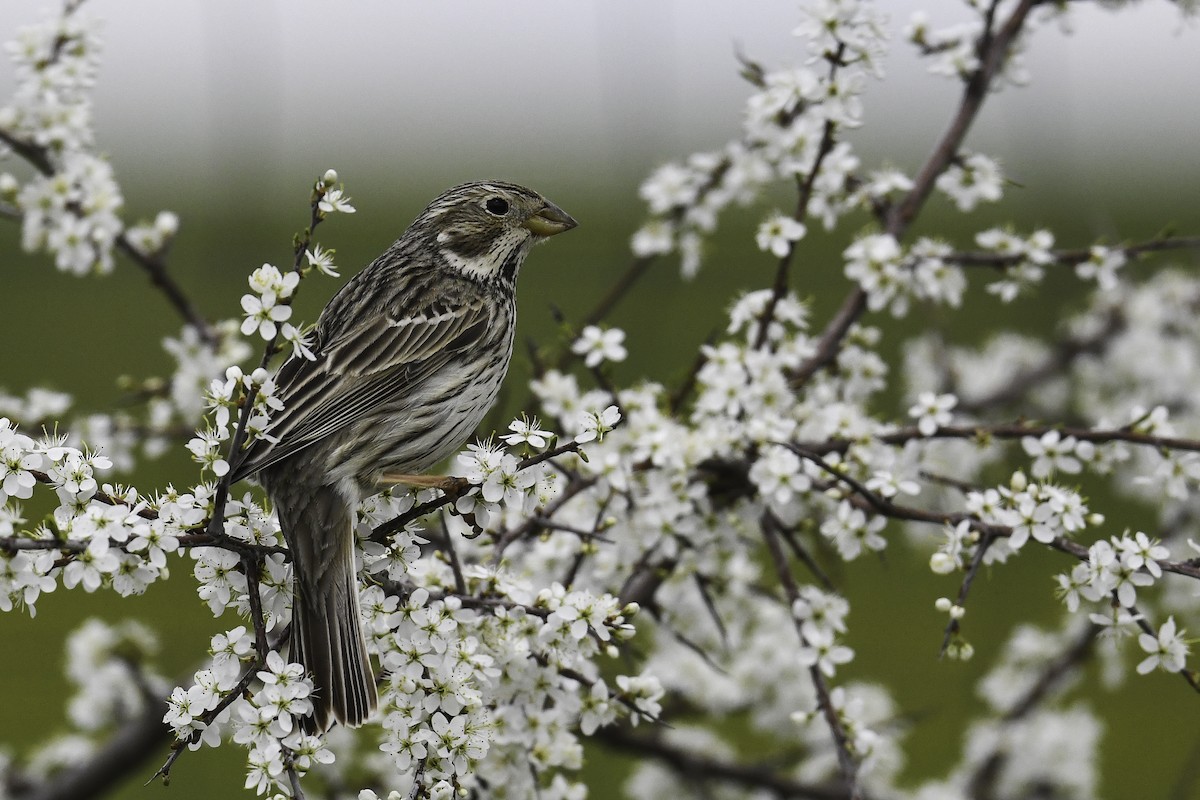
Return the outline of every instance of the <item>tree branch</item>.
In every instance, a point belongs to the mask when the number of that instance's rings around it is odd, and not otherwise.
[[[788,779],[767,765],[746,765],[705,756],[671,745],[661,737],[637,735],[614,725],[597,730],[592,739],[611,749],[626,752],[638,757],[648,756],[665,764],[682,777],[703,783],[712,780],[725,782],[752,789],[764,790],[779,798],[795,798],[799,800],[847,800],[851,796],[847,791],[802,783]]]

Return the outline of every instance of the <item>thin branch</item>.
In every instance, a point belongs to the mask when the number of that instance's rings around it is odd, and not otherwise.
[[[456,491],[451,491],[433,499],[414,506],[394,519],[380,524],[373,529],[369,540],[378,543],[385,543],[390,537],[403,530],[409,524],[453,502],[472,486],[464,478],[455,483]],[[572,440],[566,443],[521,460],[518,465],[518,471],[527,469],[562,455],[578,451],[582,445]],[[591,485],[595,481],[588,481],[579,486],[570,485],[542,512],[547,515],[562,502]],[[508,535],[501,535],[502,542]],[[526,520],[530,525],[535,524]]]
[[[705,607],[714,623],[717,629],[723,645],[727,650],[729,645],[728,632],[723,620],[716,606],[716,602],[709,590],[710,579],[698,571],[693,577]]]
[[[211,535],[222,533],[225,511],[225,506],[231,484],[243,457],[242,449],[246,442],[250,420],[252,416],[259,387],[252,383],[240,398],[241,408],[229,446],[226,459],[231,468],[217,481],[214,493],[213,512],[208,528]],[[321,178],[316,181],[310,201],[310,214],[309,223],[303,234],[296,237],[293,244],[293,258],[292,271],[301,274],[303,257],[311,243],[313,233],[325,216],[318,206],[326,190]],[[279,342],[282,337],[281,327],[275,333],[265,347],[258,366],[264,370],[280,350]],[[294,293],[289,302],[294,301]]]
[[[598,324],[604,320],[647,272],[656,260],[654,256],[635,257],[623,274],[615,281],[606,294],[584,318],[583,326]]]
[[[669,414],[673,417],[677,416],[681,409],[696,387],[699,373],[708,362],[708,358],[703,347],[697,348],[697,354],[685,377],[677,388],[671,393],[668,403]],[[711,334],[706,338],[704,345],[711,346],[716,339],[715,334]]]
[[[1046,699],[1053,688],[1059,684],[1065,675],[1080,664],[1089,654],[1099,631],[1099,626],[1089,625],[1077,639],[1054,660],[1045,665],[1038,678],[1001,718],[1002,723],[1009,725],[1026,717]],[[967,796],[975,798],[989,798],[994,796],[994,784],[1008,759],[1008,753],[996,749],[977,766],[967,783]],[[998,741],[1005,741],[1003,736]]]
[[[815,663],[807,668],[817,699],[817,705],[830,731],[839,764],[847,789],[847,794],[851,800],[860,800],[862,796],[857,777],[858,763],[851,751],[851,744],[844,726],[833,704],[825,678]],[[773,527],[765,521],[760,526],[767,549],[786,597],[789,610],[800,600],[799,588],[790,569],[779,538]],[[802,647],[808,647],[809,643],[798,621],[793,617],[796,632]]]
[[[413,774],[413,784],[407,796],[406,800],[417,800],[421,796],[423,787],[421,782],[427,762],[423,759],[418,762]]]
[[[955,604],[961,608],[965,608],[966,602],[970,589],[984,562],[987,551],[996,540],[996,536],[985,531],[976,545],[975,552],[961,584]],[[961,628],[961,619],[952,615],[945,629],[938,657],[944,656],[949,647],[953,637],[959,633]]]
[[[299,773],[290,759],[286,769],[288,780],[292,793],[292,800],[305,800],[305,795],[301,786]]]
[[[1200,451],[1200,440],[1140,433],[1126,429],[1095,429],[1070,426],[1018,424],[953,425],[940,427],[928,437],[915,427],[903,428],[876,436],[874,441],[888,445],[901,446],[911,441],[922,440],[964,439],[985,442],[991,439],[1010,440],[1041,436],[1056,431],[1062,436],[1098,444],[1120,442],[1166,450]],[[856,443],[843,439],[832,439],[824,442],[799,442],[788,445],[801,455],[803,450],[813,454],[844,453]]]
[[[805,549],[797,538],[796,531],[783,524],[774,513],[768,509],[766,522],[775,526],[776,531],[781,535],[797,559],[806,566],[821,585],[828,591],[834,591],[835,587],[832,580],[820,567],[812,555]]]
[[[262,668],[263,662],[257,660],[246,668],[237,684],[224,695],[219,703],[213,708],[195,719],[205,725],[209,725],[234,702],[241,697]],[[172,746],[172,751],[167,760],[148,780],[147,784],[161,777],[165,786],[169,783],[171,770],[174,764],[187,748],[188,744],[199,740],[202,731],[198,730],[188,739],[176,740]]]
[[[838,125],[831,118],[825,120],[821,140],[812,166],[802,181],[798,180],[798,195],[796,207],[792,219],[801,224],[807,219],[809,206],[822,165],[836,143],[835,134]],[[775,309],[788,290],[790,266],[799,242],[789,242],[787,249],[777,266],[772,292],[758,322],[759,327],[754,345],[754,349],[761,349],[767,345],[770,326],[774,318]],[[830,82],[835,78],[837,70],[841,65],[845,47],[845,43],[839,43],[836,53],[830,60]]]
[[[700,782],[721,781],[748,788],[766,791],[778,798],[794,798],[798,800],[848,800],[850,794],[846,791],[818,785],[800,783],[785,777],[768,765],[748,765],[700,755],[693,750],[672,745],[659,736],[637,735],[612,725],[599,730],[591,737],[603,745],[615,750],[627,752],[639,757],[651,757],[665,764],[684,779]]]
[[[1026,19],[1039,0],[1021,0],[1001,29],[992,35],[989,29],[984,32],[979,53],[979,67],[967,82],[957,112],[931,155],[914,180],[912,189],[890,212],[886,227],[888,233],[899,240],[909,228],[933,190],[937,179],[952,163],[988,95],[991,85],[1002,67],[1010,48],[1022,29]]]
[[[466,582],[453,540],[444,515],[439,515],[439,519],[442,537],[441,547],[448,557],[454,578],[456,591],[461,595],[466,595],[468,591]]]
[[[1070,671],[1079,665],[1089,655],[1097,637],[1101,631],[1101,627],[1090,623],[1070,646],[1044,668],[1038,678],[1001,718],[1006,722],[1012,722],[1025,718],[1039,705]]]
[[[967,267],[983,267],[1003,270],[1026,261],[1027,257],[1021,254],[998,253],[989,251],[963,251],[946,256],[941,260]],[[1119,252],[1132,259],[1151,253],[1180,250],[1200,250],[1200,237],[1163,237],[1131,245],[1109,248],[1112,252]],[[1051,250],[1049,263],[1067,266],[1073,266],[1088,261],[1091,256],[1091,249],[1080,249]]]
[[[219,343],[219,337],[211,324],[199,310],[167,270],[159,255],[145,253],[131,242],[123,230],[115,241],[116,249],[142,269],[150,280],[166,297],[169,303],[187,324],[194,328],[201,339],[208,347],[215,349]]]
[[[254,629],[256,653],[259,663],[265,663],[269,649],[261,596],[259,589],[260,583],[260,573],[262,562],[260,558],[249,553],[243,553],[241,563],[247,582],[247,596],[252,624]]]
[[[171,275],[157,254],[144,253],[129,240],[126,231],[122,230],[115,240],[116,249],[144,271],[154,285],[160,289],[185,322],[196,330],[203,342],[211,348],[215,348],[218,343],[218,338],[214,329]],[[55,174],[56,168],[48,149],[39,145],[21,140],[0,128],[0,141],[31,165],[44,176],[49,177]],[[20,219],[20,210],[5,206],[5,216]]]
[[[886,216],[885,231],[899,241],[906,234],[933,190],[937,179],[953,162],[988,93],[990,87],[1028,15],[1039,0],[1021,0],[1002,29],[993,36],[987,31],[981,40],[980,66],[967,83],[958,108],[950,124],[929,158],[918,173],[909,192]],[[867,308],[867,293],[860,287],[855,287],[846,297],[838,312],[826,327],[817,343],[816,352],[796,370],[790,380],[795,389],[804,386],[816,372],[833,362],[849,329]]]
[[[104,795],[111,789],[128,780],[131,770],[157,753],[171,738],[171,730],[162,720],[161,703],[148,702],[141,715],[124,723],[114,734],[83,761],[57,771],[43,783],[34,785],[13,795],[16,800],[76,800]]]

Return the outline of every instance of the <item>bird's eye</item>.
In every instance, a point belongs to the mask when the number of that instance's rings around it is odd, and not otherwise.
[[[485,203],[485,207],[488,212],[497,216],[501,216],[507,213],[510,207],[508,202],[504,199],[498,196],[494,196],[487,199]]]

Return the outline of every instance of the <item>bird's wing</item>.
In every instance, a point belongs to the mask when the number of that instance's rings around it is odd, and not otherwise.
[[[374,407],[419,382],[428,373],[438,368],[451,353],[470,346],[481,337],[489,322],[489,307],[479,299],[450,301],[443,297],[422,307],[391,310],[371,321],[362,321],[327,341],[317,341],[315,362],[295,356],[283,365],[276,379],[284,409],[273,416],[267,433],[279,441],[259,440],[250,446],[236,465],[234,480],[249,476],[333,434],[366,414]]]

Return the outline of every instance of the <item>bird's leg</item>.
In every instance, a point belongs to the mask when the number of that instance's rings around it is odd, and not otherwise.
[[[430,488],[437,489],[446,494],[457,496],[462,494],[470,483],[463,478],[448,476],[422,475],[398,473],[383,473],[376,482],[381,486],[385,487],[397,485],[404,485],[419,488]]]

